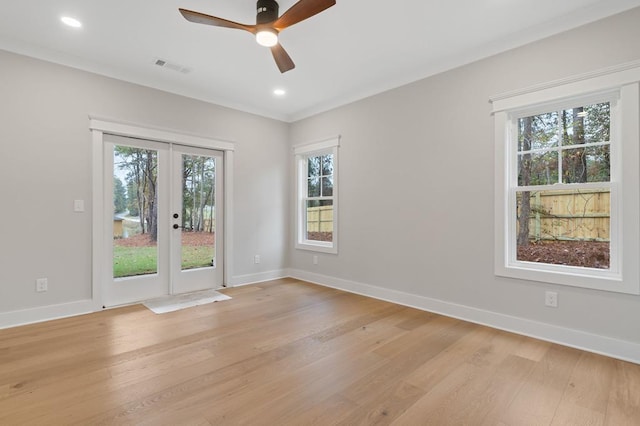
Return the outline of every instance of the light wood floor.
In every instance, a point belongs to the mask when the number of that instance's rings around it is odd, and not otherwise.
[[[0,331],[0,425],[134,424],[139,425],[363,425],[380,424],[411,425],[640,425],[640,366],[380,301],[287,279],[258,285],[222,290],[234,299],[158,316],[139,305],[78,317]]]

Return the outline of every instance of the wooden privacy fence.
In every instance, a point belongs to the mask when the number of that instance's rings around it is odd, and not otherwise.
[[[610,193],[608,189],[530,191],[529,240],[571,240],[610,241]],[[518,219],[521,213],[521,193],[518,193]]]
[[[322,206],[318,207],[307,207],[307,232],[333,232],[333,206]]]

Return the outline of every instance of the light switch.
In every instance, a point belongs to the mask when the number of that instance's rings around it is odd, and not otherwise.
[[[74,200],[74,212],[84,212],[85,210],[84,204],[84,200]]]

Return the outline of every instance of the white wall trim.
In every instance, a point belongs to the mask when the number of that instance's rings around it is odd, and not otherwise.
[[[323,151],[332,148],[340,146],[341,134],[333,137],[313,142],[308,142],[297,144],[293,146],[294,154],[297,155],[308,154],[319,151]]]
[[[225,151],[233,151],[235,148],[235,143],[206,137],[179,132],[171,129],[167,129],[144,125],[143,126],[121,121],[90,116],[90,129],[93,130],[120,136],[133,136],[144,139],[155,141],[171,143],[197,147],[210,148]]]
[[[93,300],[81,300],[81,301],[52,305],[0,313],[0,329],[7,328],[36,323],[85,314],[95,312],[100,310],[100,306],[96,304]]]
[[[289,271],[286,269],[278,269],[280,270],[275,270],[252,274],[241,275],[237,276],[232,276],[229,281],[228,284],[229,287],[235,287],[264,282],[272,280],[280,279],[289,277]]]
[[[640,70],[640,60],[628,62],[571,76],[534,85],[524,88],[514,90],[494,95],[490,97],[490,102],[494,104],[494,112],[501,110],[513,108],[511,105],[503,105],[500,101],[511,98],[538,92],[566,85],[570,85],[592,79],[599,79],[601,81],[600,77],[605,77],[617,73],[623,73],[616,77],[613,81],[604,80],[606,85],[618,86],[632,82],[637,81]],[[631,72],[624,73],[626,70]]]
[[[230,286],[229,281],[233,274],[233,264],[232,260],[234,257],[234,206],[232,194],[234,194],[234,150],[229,150],[224,152],[224,217],[223,225],[224,229],[223,237],[224,235],[223,245],[224,249],[223,268],[223,286]]]
[[[291,277],[313,283],[402,305],[459,319],[542,340],[635,363],[640,365],[640,344],[549,324],[448,302],[357,282],[300,270],[293,269],[289,271]]]
[[[92,221],[92,281],[91,285],[92,289],[92,298],[98,308],[103,306],[102,269],[104,252],[103,242],[103,226],[97,226],[104,223],[104,197],[103,178],[104,174],[103,147],[103,132],[98,130],[92,130],[92,136]]]

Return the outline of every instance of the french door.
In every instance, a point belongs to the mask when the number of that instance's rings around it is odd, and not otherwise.
[[[105,258],[103,300],[106,307],[140,301],[160,296],[221,287],[223,282],[223,153],[213,150],[110,135],[104,135],[105,204],[107,219],[105,223]]]

